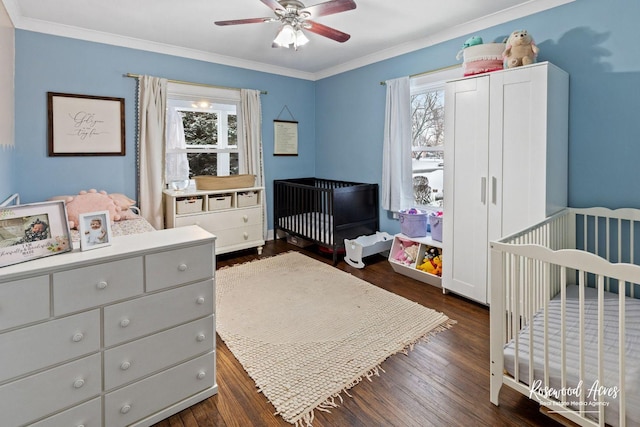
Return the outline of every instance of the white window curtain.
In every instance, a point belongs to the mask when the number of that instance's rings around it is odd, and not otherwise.
[[[394,212],[410,207],[413,201],[413,196],[411,154],[411,120],[410,81],[409,76],[386,81],[386,99],[382,175],[382,208]]]
[[[262,130],[262,122],[260,92],[259,90],[245,89],[241,89],[240,93],[241,101],[240,105],[242,129],[239,145],[241,155],[240,160],[242,163],[241,168],[245,173],[256,175],[256,186],[264,186],[264,178],[263,155],[261,132]],[[263,238],[266,239],[267,231],[267,222],[263,220]],[[264,203],[263,217],[266,218],[266,203]]]
[[[164,173],[165,169],[165,129],[166,109],[167,79],[149,76],[140,76],[138,80],[139,92],[138,96],[139,126],[138,144],[139,202],[142,214],[156,229],[164,229],[164,221],[162,197],[162,192],[165,187]]]
[[[166,182],[170,183],[173,181],[189,180],[189,164],[186,152],[171,152],[171,150],[180,149],[185,149],[186,145],[183,122],[181,113],[175,107],[169,107],[167,113],[167,121],[166,126],[167,130],[166,141],[167,146],[166,163]]]

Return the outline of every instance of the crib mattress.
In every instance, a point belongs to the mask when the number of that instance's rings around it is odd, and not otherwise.
[[[604,323],[605,384],[597,384],[597,354],[598,336],[597,290],[590,288],[585,288],[585,315],[584,352],[585,374],[583,383],[586,395],[594,384],[609,387],[609,391],[615,392],[614,387],[619,386],[618,361],[618,294],[605,292],[604,304],[606,313]],[[627,425],[640,425],[640,378],[640,306],[640,300],[626,297],[625,312],[625,394]],[[571,285],[567,288],[566,315],[569,320],[565,326],[566,344],[567,386],[563,389],[574,388],[578,385],[579,347],[579,314],[578,286]],[[560,295],[549,302],[548,319],[548,351],[550,375],[550,386],[557,390],[561,390],[560,375],[561,349],[560,336],[561,332]],[[534,382],[532,388],[536,388],[540,383],[544,388],[544,359],[543,312],[538,312],[533,319]],[[518,353],[519,381],[531,386],[529,379],[529,327],[524,327],[520,333]],[[620,396],[616,399],[609,396],[603,396],[605,401],[605,423],[618,426]],[[513,340],[504,347],[504,356],[505,370],[515,378],[515,343]],[[585,412],[597,411],[587,415],[591,418],[597,418],[598,404],[585,405]],[[581,400],[597,402],[599,397],[593,392]],[[550,408],[555,411],[561,411],[562,407]],[[569,396],[568,401],[578,401]]]
[[[306,212],[306,213],[284,217],[280,218],[278,225],[284,229],[298,233],[305,237],[328,244],[333,244],[333,217],[329,214],[317,212]]]

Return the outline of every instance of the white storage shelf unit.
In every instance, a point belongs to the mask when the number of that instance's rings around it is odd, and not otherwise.
[[[250,187],[249,188],[210,190],[164,191],[165,207],[165,227],[170,228],[197,225],[217,236],[216,253],[220,254],[255,247],[257,247],[260,254],[264,243],[264,187]]]
[[[388,259],[394,271],[412,278],[419,281],[430,284],[437,287],[441,287],[441,277],[416,268],[423,263],[427,251],[431,248],[437,248],[440,255],[442,256],[442,242],[437,241],[432,239],[430,234],[424,237],[409,237],[401,233],[395,235],[391,248]],[[415,260],[408,264],[401,262],[397,260],[397,254],[408,244],[414,244],[418,246],[418,254]]]

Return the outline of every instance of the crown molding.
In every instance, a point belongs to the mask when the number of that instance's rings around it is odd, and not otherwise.
[[[461,24],[427,37],[379,51],[333,67],[315,73],[315,81],[325,78],[408,53],[432,46],[446,41],[482,30],[562,5],[576,1],[577,0],[530,0],[529,2],[480,18]]]
[[[15,28],[42,33],[141,50],[198,60],[262,72],[313,81],[319,80],[418,50],[459,37],[572,2],[577,0],[531,0],[522,4],[445,30],[431,36],[406,43],[373,53],[336,66],[327,68],[314,73],[297,70],[203,51],[128,37],[33,19],[21,16],[16,0],[2,0]]]
[[[71,26],[34,19],[20,17],[18,29],[87,41],[112,45],[198,60],[235,67],[308,80],[314,80],[314,74],[288,68],[216,54],[209,52],[129,37]]]

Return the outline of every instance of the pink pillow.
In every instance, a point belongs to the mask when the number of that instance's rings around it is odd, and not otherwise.
[[[121,210],[124,211],[128,210],[130,207],[135,205],[136,201],[131,199],[125,195],[124,194],[116,193],[111,193],[113,194],[109,194],[109,196],[114,202],[117,206],[120,206]]]
[[[121,220],[121,207],[115,204],[114,200],[109,197],[105,191],[98,191],[94,189],[87,191],[81,191],[78,195],[71,198],[71,200],[66,200],[67,214],[70,228],[77,228],[80,214],[101,211],[108,211],[110,219],[112,222]]]

